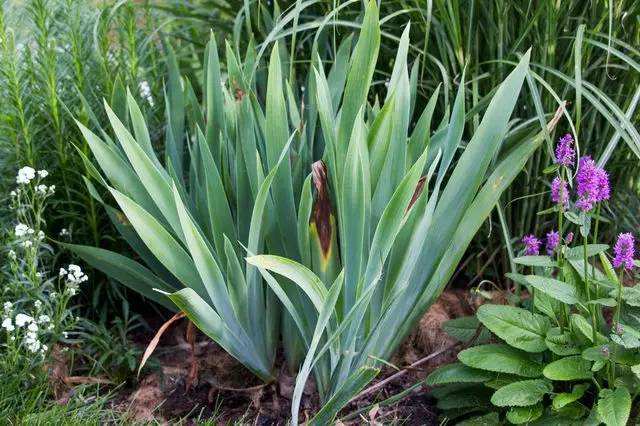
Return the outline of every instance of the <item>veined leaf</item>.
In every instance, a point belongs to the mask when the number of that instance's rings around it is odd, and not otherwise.
[[[512,346],[530,352],[541,352],[546,350],[545,339],[547,332],[551,325],[548,319],[544,316],[535,314],[520,308],[502,305],[483,305],[478,309],[477,316],[480,321],[492,332]]]
[[[507,406],[530,406],[540,402],[545,395],[552,392],[553,388],[552,384],[548,380],[542,379],[535,379],[533,380],[525,380],[509,384],[497,390],[493,395],[491,401],[494,405],[502,407]]]
[[[591,371],[591,362],[584,359],[581,356],[577,355],[564,358],[551,362],[544,368],[543,373],[545,377],[551,380],[566,381],[585,379],[590,379],[593,375]]]
[[[597,411],[599,419],[608,426],[624,426],[626,425],[630,415],[631,405],[631,397],[627,388],[621,386],[614,390],[608,389],[601,389],[599,395],[599,400],[597,404]]]
[[[482,383],[495,378],[495,374],[482,370],[469,367],[461,363],[454,363],[442,366],[433,371],[426,379],[425,383],[430,386],[457,383]]]
[[[513,374],[528,377],[538,377],[542,375],[543,366],[535,360],[527,353],[503,344],[488,344],[474,347],[461,351],[458,355],[458,359],[467,366],[479,369],[496,372]]]

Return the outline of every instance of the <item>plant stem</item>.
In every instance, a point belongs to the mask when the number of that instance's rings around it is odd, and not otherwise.
[[[584,236],[583,241],[584,272],[585,292],[586,290],[587,301],[591,301],[591,296],[590,292],[588,272],[588,264],[587,247],[588,241],[587,236]],[[595,312],[593,308],[593,305],[589,305],[588,309],[591,315],[593,343],[596,344],[597,330],[597,324]]]

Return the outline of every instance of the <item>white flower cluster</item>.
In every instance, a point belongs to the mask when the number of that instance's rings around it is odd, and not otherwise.
[[[60,268],[59,273],[59,277],[64,278],[67,285],[66,290],[71,296],[75,295],[80,284],[88,280],[88,276],[84,273],[78,265],[73,264],[69,264],[67,268]]]
[[[26,328],[26,332],[23,338],[24,345],[29,352],[45,354],[48,349],[47,345],[41,342],[39,334],[40,330],[53,330],[53,325],[49,316],[45,314],[40,315],[37,319],[32,316],[22,313],[18,313],[13,320],[11,316],[13,310],[13,306],[10,301],[4,304],[4,314],[1,326],[9,333],[13,332],[17,329]],[[15,340],[15,336],[11,336],[11,340]]]
[[[32,167],[26,166],[19,169],[18,174],[16,177],[16,183],[21,184],[28,184],[31,180],[35,178],[36,174],[36,171]]]
[[[23,247],[28,248],[33,246],[33,242],[30,238],[36,233],[34,229],[23,223],[18,223],[14,229],[14,233],[17,238],[26,239],[20,243]],[[43,231],[37,231],[37,240],[42,242],[45,238],[45,235]],[[9,255],[10,259],[15,259],[15,252],[11,251],[10,250]]]
[[[148,82],[148,81],[145,80],[140,82],[139,87],[140,96],[148,101],[149,105],[153,107],[154,105],[154,101],[152,95],[150,86]]]

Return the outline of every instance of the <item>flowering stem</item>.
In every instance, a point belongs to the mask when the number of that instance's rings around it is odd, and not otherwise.
[[[584,278],[587,301],[591,300],[588,272],[588,265],[587,247],[588,241],[587,236],[583,236],[583,246],[584,268]],[[592,329],[593,343],[596,344],[597,330],[597,324],[595,312],[592,305],[588,305],[588,309],[591,315]]]
[[[623,280],[624,272],[624,268],[621,268],[619,273],[618,282],[618,287],[617,302],[615,314],[614,319],[615,317],[615,325],[619,324],[620,320],[620,316],[622,300]]]

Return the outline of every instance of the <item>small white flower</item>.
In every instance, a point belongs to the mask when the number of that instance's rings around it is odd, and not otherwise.
[[[38,310],[41,308],[42,304],[43,303],[39,300],[36,300],[34,303],[35,308]]]
[[[68,236],[69,234],[69,230],[68,232],[67,228],[62,228],[59,233],[59,236]]]
[[[48,190],[49,194],[51,194],[55,193],[56,186],[54,185],[50,185],[52,186],[49,186]]]
[[[76,288],[72,287],[67,287],[66,292],[72,297],[76,295]]]
[[[16,182],[19,184],[28,184],[31,180],[35,178],[35,173],[36,175],[35,169],[31,168],[33,167],[26,166],[20,169],[19,168],[18,174],[16,177]]]
[[[56,299],[58,295],[57,292],[51,292],[49,295],[49,297],[52,301]]]
[[[40,272],[38,272],[35,274],[37,278],[42,278],[42,273]]]
[[[16,259],[16,254],[14,250],[9,250],[8,255],[9,259],[14,260]]]
[[[45,194],[48,192],[48,188],[46,185],[42,184],[41,184],[36,187],[36,191],[41,194]]]
[[[2,327],[6,329],[7,332],[11,332],[15,330],[15,327],[13,326],[11,318],[5,318],[2,323]]]
[[[45,236],[44,232],[43,231],[39,231],[38,234],[38,238],[40,241],[44,240]]]
[[[51,321],[49,316],[45,314],[38,316],[38,323],[41,324],[46,324],[50,322]]]
[[[60,268],[59,273],[59,277],[62,277],[66,275],[67,274],[67,270],[64,268]]]
[[[146,81],[141,81],[139,85],[139,89],[140,95],[142,98],[146,99],[151,106],[154,106],[154,101],[151,93],[151,89],[149,83]]]
[[[34,332],[34,333],[38,331],[38,325],[34,322],[30,323],[27,327],[29,331]]]
[[[77,289],[77,285],[88,280],[88,276],[84,273],[78,265],[73,264],[69,264],[67,268],[68,270],[66,279],[68,283],[74,284]],[[62,267],[60,273],[62,273]]]
[[[33,245],[32,241],[27,240],[27,241],[22,242],[22,246],[25,248],[29,248]]]
[[[32,322],[33,318],[30,316],[22,313],[18,313],[15,318],[15,322],[16,326],[20,328],[27,324]]]
[[[40,170],[37,172],[40,178],[44,178],[48,176],[49,175],[48,171],[43,169],[44,170]]]
[[[20,237],[25,236],[28,232],[30,228],[27,225],[20,223],[19,224],[15,226],[14,231],[16,237]]]
[[[65,339],[68,338],[68,334],[69,336],[68,332],[64,331],[66,332],[63,332],[62,334]]]
[[[7,302],[4,303],[3,307],[5,312],[10,312],[12,309],[13,305],[12,303],[7,301]]]
[[[13,189],[10,193],[11,198],[12,197],[16,197],[17,196],[17,192],[14,190]]]

